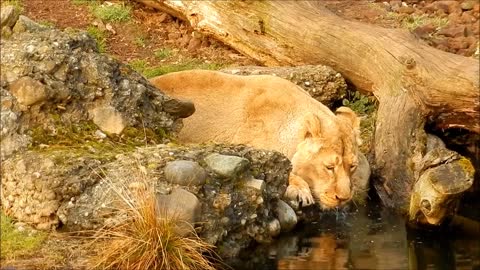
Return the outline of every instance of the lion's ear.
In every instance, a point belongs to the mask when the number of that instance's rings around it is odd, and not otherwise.
[[[342,106],[337,109],[336,112],[337,117],[346,121],[351,124],[352,127],[355,134],[358,145],[361,145],[362,141],[360,137],[360,117],[358,117],[354,111],[347,107]]]
[[[301,129],[302,137],[305,139],[313,137],[321,137],[321,131],[322,125],[320,118],[316,115],[312,113],[308,113],[304,118],[303,122],[302,131]]]

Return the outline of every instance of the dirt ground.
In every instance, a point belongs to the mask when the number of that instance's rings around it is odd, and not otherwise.
[[[218,42],[193,32],[186,24],[166,14],[130,1],[132,8],[132,19],[122,23],[106,23],[93,16],[90,6],[79,0],[19,0],[23,7],[24,14],[36,21],[63,29],[70,28],[85,30],[92,27],[102,29],[105,33],[105,52],[126,63],[132,63],[139,60],[144,61],[145,65],[156,66],[193,61],[205,63],[218,63],[224,66],[238,66],[259,64]],[[360,21],[390,28],[405,28],[414,33],[417,37],[442,50],[467,56],[472,56],[478,48],[479,34],[479,5],[478,0],[457,1],[458,5],[449,6],[435,5],[434,1],[419,1],[413,0],[391,1],[345,0],[343,1],[325,1],[326,6],[334,13],[347,19]],[[68,241],[57,234],[53,234],[40,251],[27,258],[18,258],[8,261],[2,261],[2,269],[82,269],[83,262],[76,248],[78,241]],[[453,1],[436,1],[440,2],[455,2]]]
[[[133,8],[132,20],[124,23],[111,23],[112,31],[106,31],[106,52],[120,60],[127,63],[139,59],[145,60],[149,65],[154,66],[163,64],[178,63],[184,60],[193,59],[206,62],[221,63],[225,65],[251,65],[256,63],[218,42],[204,37],[196,38],[195,42],[191,41],[193,37],[192,30],[188,28],[186,24],[164,13],[143,6],[135,2],[128,2]],[[49,22],[59,28],[64,29],[68,27],[85,30],[90,26],[105,28],[106,24],[93,16],[88,5],[80,3],[75,4],[75,0],[22,0],[26,16],[41,22]],[[156,57],[153,52],[163,50],[169,54],[164,57]]]

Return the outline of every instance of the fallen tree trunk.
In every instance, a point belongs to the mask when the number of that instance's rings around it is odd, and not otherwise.
[[[384,203],[389,206],[407,211],[411,189],[417,178],[419,164],[426,151],[426,137],[424,126],[427,120],[442,128],[461,128],[480,133],[479,69],[479,61],[474,59],[439,51],[416,39],[405,30],[386,29],[379,27],[341,19],[315,1],[201,1],[137,0],[188,21],[194,29],[213,37],[268,66],[287,65],[324,64],[338,71],[360,90],[371,92],[379,99],[375,138],[375,174],[380,177],[375,181],[375,186]]]

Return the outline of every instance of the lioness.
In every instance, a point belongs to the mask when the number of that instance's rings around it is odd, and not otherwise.
[[[259,148],[280,151],[292,161],[292,169],[289,179],[289,183],[285,196],[290,199],[297,200],[303,205],[309,205],[317,201],[325,209],[337,207],[350,200],[353,194],[350,177],[358,165],[359,119],[353,111],[345,107],[338,108],[336,115],[325,106],[311,97],[302,89],[289,81],[273,76],[265,75],[243,76],[231,75],[213,71],[194,70],[172,73],[150,79],[151,83],[162,91],[178,99],[187,99],[193,102],[196,110],[194,114],[184,120],[184,126],[179,135],[179,141],[186,143],[199,143],[211,141],[221,143],[244,144]]]

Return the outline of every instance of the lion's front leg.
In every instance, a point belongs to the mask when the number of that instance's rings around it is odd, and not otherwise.
[[[289,184],[285,193],[284,197],[290,200],[297,201],[303,206],[307,206],[315,203],[311,191],[307,182],[300,177],[290,172],[289,179]]]

